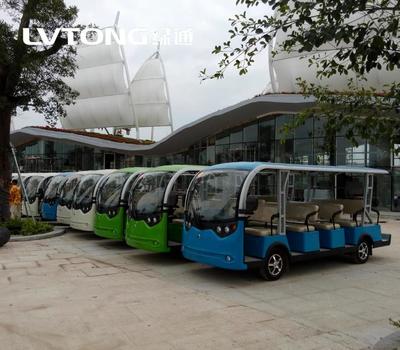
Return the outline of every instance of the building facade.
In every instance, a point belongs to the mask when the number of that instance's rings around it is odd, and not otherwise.
[[[48,130],[37,135],[37,130],[22,130],[15,132],[11,139],[16,143],[19,161],[25,172],[44,171],[69,171],[110,168],[120,168],[130,166],[145,166],[149,167],[170,164],[192,164],[209,165],[226,162],[239,161],[264,161],[305,164],[361,166],[374,167],[390,170],[391,175],[375,177],[375,185],[374,202],[377,207],[389,210],[400,210],[400,157],[393,153],[389,144],[383,142],[378,145],[369,144],[364,140],[358,138],[358,146],[354,146],[347,141],[343,134],[336,135],[334,152],[327,152],[323,119],[318,118],[310,119],[302,126],[291,132],[284,132],[283,126],[290,123],[295,114],[313,103],[299,95],[268,95],[249,100],[216,112],[183,127],[159,142],[152,144],[137,141],[126,143],[113,140],[98,140],[85,136],[55,132]],[[363,179],[351,178],[343,180],[355,190],[362,183]],[[328,185],[332,180],[320,178],[320,186]]]
[[[17,147],[17,158],[22,171],[25,172],[60,172],[86,170],[115,169],[121,168],[129,166],[131,157],[122,153],[119,153],[83,145],[50,140],[37,140],[28,144]]]

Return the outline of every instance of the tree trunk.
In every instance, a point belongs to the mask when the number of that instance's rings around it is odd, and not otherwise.
[[[11,164],[10,135],[10,131],[11,117],[12,111],[7,109],[0,109],[0,220],[3,221],[8,219],[10,215],[8,198],[9,194],[9,187],[11,179]]]

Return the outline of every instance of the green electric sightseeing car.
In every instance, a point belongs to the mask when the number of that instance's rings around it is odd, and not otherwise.
[[[101,183],[96,196],[96,211],[94,227],[95,234],[101,237],[110,239],[124,241],[124,229],[126,218],[127,199],[128,199],[129,190],[136,179],[140,175],[147,169],[135,167],[134,168],[127,168],[118,170],[108,175],[108,177]]]
[[[180,245],[182,238],[182,230],[186,192],[192,180],[197,173],[205,167],[200,166],[186,165],[170,165],[154,168],[149,170],[138,177],[130,191],[128,202],[128,208],[125,231],[126,242],[129,246],[155,252],[169,252],[172,246]]]

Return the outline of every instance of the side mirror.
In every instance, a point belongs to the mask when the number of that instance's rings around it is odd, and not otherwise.
[[[258,199],[254,196],[248,196],[246,200],[246,207],[245,209],[246,213],[252,213],[257,210],[258,206]]]
[[[173,208],[177,206],[178,201],[178,197],[176,193],[175,192],[171,192],[169,196],[166,204],[168,208]]]

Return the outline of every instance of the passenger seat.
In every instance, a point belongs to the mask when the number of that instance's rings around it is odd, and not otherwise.
[[[338,219],[343,213],[344,208],[343,204],[328,202],[330,201],[316,201],[312,203],[319,206],[319,214],[318,212],[319,220],[316,222],[311,223],[316,227],[317,230],[333,230],[337,228],[340,228],[340,224],[338,224]]]
[[[177,224],[182,224],[183,226],[184,220],[184,208],[183,197],[179,197],[177,205],[179,206],[174,210],[173,216],[174,214],[174,218],[172,219],[172,223]]]
[[[271,227],[271,221],[274,216],[278,211],[276,202],[267,202],[263,199],[258,199],[258,206],[256,210],[249,218],[246,225],[245,229],[245,233],[256,236],[267,236],[276,233],[276,229]]]
[[[286,210],[286,230],[294,232],[307,232],[315,230],[314,222],[317,222],[318,216],[319,206],[314,204],[299,202],[288,202]]]
[[[354,220],[354,215],[358,212],[363,209],[364,203],[363,205],[363,200],[355,199],[339,199],[335,201],[342,204],[343,204],[344,208],[343,213],[335,222],[339,224],[344,227],[356,227],[357,225],[355,218]]]

